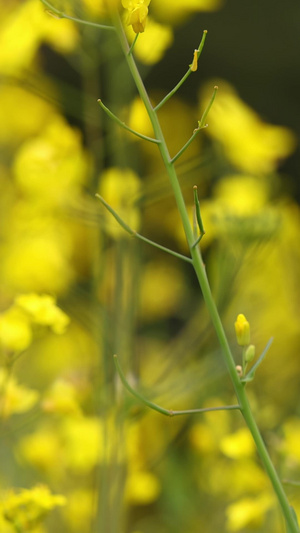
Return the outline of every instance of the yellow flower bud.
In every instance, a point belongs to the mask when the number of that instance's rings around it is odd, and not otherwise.
[[[197,71],[198,65],[198,50],[196,49],[195,48],[194,53],[193,60],[190,66],[191,71],[193,72]]]
[[[247,346],[250,342],[250,327],[249,323],[243,314],[239,314],[235,323],[235,329],[237,341],[240,346]]]

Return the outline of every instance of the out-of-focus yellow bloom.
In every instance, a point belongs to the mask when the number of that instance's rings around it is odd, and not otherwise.
[[[147,31],[139,37],[134,47],[134,53],[137,59],[143,63],[150,65],[159,62],[167,50],[171,45],[173,41],[173,31],[170,25],[156,22],[152,17],[149,17],[147,23]],[[129,41],[133,41],[135,34],[131,27],[127,27],[126,31]]]
[[[32,322],[41,325],[50,327],[57,334],[63,334],[70,321],[69,317],[58,307],[57,307],[55,298],[49,295],[40,295],[33,293],[25,294],[16,297],[15,302],[20,308],[27,312]]]
[[[183,24],[187,18],[198,12],[214,11],[222,6],[224,0],[163,0],[165,1],[157,0],[153,0],[151,5],[154,14],[159,18],[157,19],[173,24]]]
[[[270,173],[276,169],[280,160],[290,155],[295,147],[295,137],[291,131],[286,128],[265,123],[260,118],[250,107],[241,100],[233,88],[225,82],[218,81],[219,93],[209,113],[207,134],[217,140],[223,147],[226,155],[235,166],[245,172],[254,173]],[[201,102],[201,110],[205,107],[210,97],[212,82],[205,88]]]
[[[77,400],[76,394],[76,390],[72,383],[66,381],[62,379],[58,379],[52,386],[48,392],[46,393],[42,402],[42,409],[47,412],[53,413],[64,414],[62,415],[71,414],[79,415],[81,410]]]
[[[298,464],[300,467],[300,449],[299,445],[300,433],[300,418],[293,417],[288,420],[284,425],[284,435],[285,437],[282,448],[287,457],[288,457]]]
[[[82,148],[80,133],[75,129],[70,127],[62,117],[53,114],[52,119],[46,127],[40,136],[30,139],[22,145],[16,155],[14,166],[14,173],[17,186],[28,199],[36,200],[49,206],[70,202],[79,191],[81,186],[85,179],[87,167],[86,157]]]
[[[10,490],[6,495],[4,500],[1,505],[1,509],[4,517],[7,521],[18,526],[18,530],[31,531],[35,530],[38,524],[42,522],[50,511],[56,507],[64,506],[66,503],[66,498],[61,495],[53,495],[47,486],[41,485],[35,487],[32,489],[22,489],[18,491]]]
[[[255,498],[243,498],[227,507],[227,524],[228,530],[233,532],[238,531],[242,531],[246,528],[251,527],[259,527],[263,524],[266,512],[272,507],[274,498],[268,493],[261,493],[259,497]]]
[[[41,98],[20,87],[7,83],[2,83],[0,89],[0,142],[6,146],[13,146],[23,140],[27,137],[38,134],[42,128],[50,119],[53,114],[53,110],[49,104]]]
[[[0,410],[4,418],[7,418],[13,414],[26,412],[32,408],[37,403],[39,396],[38,392],[34,390],[18,384],[13,376],[7,376],[7,372],[0,368],[0,388],[2,391],[2,395],[0,398]]]
[[[40,471],[54,477],[62,475],[64,466],[63,459],[64,457],[62,444],[58,432],[53,430],[53,426],[48,426],[40,425],[39,429],[34,433],[27,435],[20,440],[17,450],[23,460],[24,460]]]
[[[107,202],[133,230],[138,230],[140,222],[140,214],[139,209],[136,203],[139,197],[140,187],[140,181],[135,172],[129,169],[124,169],[113,167],[102,173],[100,177],[99,188],[99,192]],[[103,215],[106,222],[106,229],[109,234],[116,238],[121,236],[125,237],[129,235],[117,222],[110,213],[103,211]]]
[[[247,346],[250,342],[250,325],[249,323],[243,314],[239,314],[235,323],[235,329],[237,341],[240,346]]]
[[[135,33],[140,33],[144,32],[148,13],[148,7],[151,0],[122,0],[122,4],[124,8],[128,10],[126,21],[126,25],[131,25]]]
[[[171,315],[169,313],[178,314],[180,303],[184,293],[184,281],[179,270],[166,263],[152,262],[145,265],[142,274],[140,295],[141,315],[147,320],[151,320]]]
[[[253,456],[255,453],[255,446],[253,440],[249,431],[247,428],[242,428],[232,434],[223,437],[220,442],[220,448],[223,453],[228,457],[236,459]]]
[[[14,352],[24,351],[32,342],[32,332],[29,318],[22,312],[14,307],[12,307],[0,315],[0,345],[5,351]]]
[[[73,472],[80,474],[88,473],[97,465],[103,456],[102,427],[99,419],[90,417],[80,418],[71,418],[66,420],[63,424],[61,434],[63,444],[64,442],[65,462],[66,466]]]
[[[0,268],[2,277],[10,288],[21,292],[35,290],[38,292],[52,292],[60,294],[67,290],[73,278],[73,273],[69,261],[69,257],[60,239],[61,235],[51,236],[42,233],[36,236],[32,235],[24,236],[21,240],[15,239],[2,247],[1,253],[3,260]]]
[[[2,22],[0,29],[0,71],[2,74],[13,75],[29,67],[33,60],[40,45],[43,41],[47,41],[58,50],[62,52],[68,52],[74,49],[77,42],[77,32],[72,22],[65,20],[58,22],[46,13],[41,3],[34,0],[27,0],[15,8],[10,13]],[[16,106],[22,106],[22,102],[17,102]]]
[[[142,505],[149,504],[155,501],[159,496],[161,487],[158,479],[155,475],[150,472],[137,470],[130,472],[126,481],[125,494],[126,499],[131,503],[137,505]]]
[[[78,488],[67,494],[67,498],[68,504],[64,510],[64,515],[67,522],[70,526],[72,531],[82,531],[86,528],[86,524],[90,522],[92,517],[94,516],[95,508],[94,502],[95,498],[95,494],[91,491],[84,488]]]

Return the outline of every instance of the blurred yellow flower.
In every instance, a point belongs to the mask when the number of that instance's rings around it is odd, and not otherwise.
[[[266,123],[246,104],[241,100],[232,86],[222,81],[218,81],[219,93],[209,113],[207,134],[219,142],[223,147],[226,155],[236,168],[248,173],[270,173],[276,169],[281,159],[290,155],[295,148],[296,143],[294,134],[285,127],[271,125]],[[213,83],[209,83],[202,93],[201,107],[202,111],[207,104],[210,97]]]
[[[187,18],[198,12],[214,11],[220,8],[223,4],[223,0],[164,0],[163,2],[160,0],[153,0],[151,5],[154,14],[159,18],[157,19],[173,24],[183,24]]]
[[[9,376],[4,369],[0,369],[0,389],[2,390],[2,394],[0,398],[0,410],[4,418],[9,418],[12,414],[23,413],[31,409],[37,402],[39,398],[39,393],[34,390],[18,384],[16,380],[13,376]]]
[[[24,350],[32,343],[32,332],[29,318],[22,312],[14,307],[12,307],[0,315],[0,346],[6,351],[18,352]]]
[[[140,191],[140,180],[136,173],[130,169],[124,169],[116,167],[112,167],[102,173],[99,182],[99,192],[106,202],[111,205],[121,218],[134,230],[138,230],[140,223],[140,212],[137,203]],[[117,238],[121,236],[125,237],[129,235],[106,210],[102,210],[103,215],[105,222],[105,229],[111,236]]]
[[[60,437],[57,431],[54,431],[52,426],[48,426],[40,424],[39,429],[34,433],[28,434],[21,439],[18,444],[17,451],[21,458],[32,465],[37,469],[44,473],[48,474],[52,477],[60,476],[63,472],[64,463],[63,462],[63,449]]]
[[[241,531],[241,532],[250,527],[261,527],[264,521],[266,513],[273,505],[274,498],[268,493],[261,493],[259,497],[253,498],[243,498],[228,506],[226,511],[227,517],[227,524],[228,530],[232,532]]]
[[[93,491],[83,488],[76,488],[67,494],[67,498],[68,504],[64,510],[64,515],[68,524],[70,525],[72,531],[82,531],[86,528],[86,524],[90,522],[92,517],[94,516],[95,508],[95,495]]]
[[[231,434],[223,437],[220,442],[220,448],[223,453],[228,457],[236,459],[253,456],[255,453],[255,447],[253,439],[248,429],[246,428],[242,428]]]
[[[13,146],[28,137],[39,133],[43,126],[49,121],[51,116],[54,112],[52,108],[46,101],[32,93],[22,88],[9,83],[2,82],[0,88],[0,142],[6,146]],[[22,107],[22,112],[19,111]]]
[[[67,414],[71,415],[73,414],[77,415],[81,413],[81,410],[77,400],[77,392],[73,384],[63,379],[57,379],[53,384],[49,390],[46,393],[41,404],[42,408],[45,412],[61,414],[65,415]]]
[[[149,16],[147,23],[147,31],[139,37],[134,47],[134,54],[138,60],[145,64],[151,65],[160,61],[168,48],[172,45],[173,39],[173,32],[170,25],[159,23]],[[126,33],[129,40],[131,43],[134,38],[135,34],[131,27],[126,27]]]
[[[126,18],[126,24],[131,25],[135,33],[140,33],[144,32],[148,13],[148,7],[151,0],[122,0],[122,6],[128,10]]]
[[[148,471],[136,470],[132,470],[128,475],[126,482],[125,493],[125,497],[127,500],[129,502],[136,505],[144,505],[149,504],[153,502],[158,498],[161,489],[160,484],[158,479],[155,475]]]
[[[61,52],[68,52],[74,49],[77,42],[77,32],[72,22],[65,20],[58,22],[46,13],[41,3],[34,0],[27,0],[16,6],[3,20],[0,29],[0,73],[8,75],[13,75],[29,67],[34,59],[40,45],[44,41],[48,41],[53,46]],[[22,106],[22,101],[17,103]]]
[[[32,531],[36,528],[38,524],[42,522],[50,511],[56,507],[64,506],[66,503],[66,498],[61,495],[53,495],[47,486],[39,485],[31,489],[9,490],[6,494],[1,504],[1,508],[4,518],[13,525],[17,523],[18,531]]]
[[[39,295],[35,293],[31,293],[29,294],[23,294],[16,297],[15,302],[20,308],[27,312],[32,322],[44,326],[48,326],[57,334],[63,334],[70,321],[69,317],[58,307],[57,307],[55,298],[47,294]]]

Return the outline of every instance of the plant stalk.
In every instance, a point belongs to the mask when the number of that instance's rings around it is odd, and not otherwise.
[[[211,291],[199,247],[194,247],[194,235],[179,182],[174,164],[170,157],[167,145],[156,113],[151,103],[132,54],[128,53],[130,49],[119,16],[114,15],[114,22],[123,52],[140,96],[148,113],[156,138],[159,142],[158,146],[169,177],[190,250],[193,266],[207,307],[222,350],[223,355],[240,407],[243,417],[251,433],[257,448],[258,453],[276,494],[284,516],[289,533],[299,533],[299,529],[278,475],[273,464],[253,415],[245,390],[245,385],[241,382],[236,370],[235,362],[217,309]]]

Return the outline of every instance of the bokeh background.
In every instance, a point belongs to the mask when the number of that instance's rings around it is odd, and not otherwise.
[[[152,130],[113,32],[55,17],[37,0],[0,1],[0,213],[0,330],[1,494],[1,532],[112,533],[285,532],[285,528],[269,482],[256,455],[253,443],[238,411],[168,418],[147,409],[125,391],[116,374],[112,356],[116,352],[128,381],[148,398],[167,408],[182,409],[236,404],[232,386],[195,277],[188,264],[128,236],[94,196],[98,191],[134,230],[184,255],[188,253],[168,179],[156,147],[124,131],[103,113],[98,98],[131,127],[151,137]],[[158,113],[172,156],[177,153],[195,129],[216,83],[220,89],[204,129],[175,165],[192,219],[193,186],[197,184],[205,233],[201,245],[212,289],[238,365],[242,355],[234,337],[234,322],[238,313],[245,313],[251,325],[251,339],[258,357],[271,337],[274,343],[249,388],[250,399],[265,440],[294,509],[300,511],[300,404],[299,313],[300,235],[299,142],[300,127],[299,74],[300,7],[297,0],[286,3],[243,0],[151,0],[146,32],[138,38],[134,53],[152,102],[158,103],[186,72],[205,29],[208,34],[197,70]],[[52,0],[54,8],[76,18],[110,25],[106,2],[91,0]],[[125,27],[130,42],[135,34]]]

